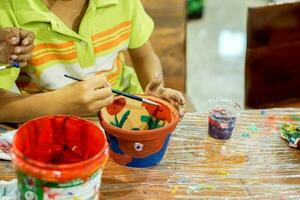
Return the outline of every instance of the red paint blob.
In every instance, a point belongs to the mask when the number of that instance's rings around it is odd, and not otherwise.
[[[121,97],[116,99],[115,99],[112,105],[106,107],[107,111],[110,115],[115,115],[122,111],[123,107],[124,108],[126,104],[126,99]]]
[[[171,110],[169,109],[167,105],[162,104],[158,102],[155,102],[159,104],[158,106],[148,104],[144,103],[142,104],[151,115],[152,116],[160,120],[167,121],[169,123],[171,122],[172,118],[171,114]]]

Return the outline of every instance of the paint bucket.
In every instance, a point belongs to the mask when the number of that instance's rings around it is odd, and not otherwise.
[[[208,101],[210,102],[209,103],[208,132],[210,136],[216,139],[226,140],[230,138],[235,127],[236,121],[239,116],[241,111],[241,107],[236,103],[230,100],[226,99],[212,99]]]
[[[105,135],[95,124],[86,120],[80,118],[68,116],[45,116],[28,122],[19,128],[14,139],[12,149],[12,155],[17,175],[19,191],[22,199],[26,200],[63,199],[89,199],[94,200],[99,199],[99,191],[101,183],[102,170],[108,158],[108,146]]]
[[[102,126],[105,130],[110,148],[110,156],[115,162],[125,166],[143,168],[157,165],[162,159],[168,146],[171,135],[178,123],[179,119],[177,111],[169,104],[165,101],[153,97],[140,95],[144,98],[147,98],[160,104],[157,106],[153,106],[130,99],[122,97],[117,97],[112,105],[103,109],[99,114],[99,119]]]

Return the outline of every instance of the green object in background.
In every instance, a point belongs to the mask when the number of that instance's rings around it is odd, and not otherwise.
[[[196,18],[201,18],[203,16],[204,4],[204,0],[189,0],[187,1],[188,5],[187,4],[188,8],[188,17],[189,19]]]

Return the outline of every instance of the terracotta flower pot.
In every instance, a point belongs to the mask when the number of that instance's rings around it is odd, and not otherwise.
[[[178,123],[179,119],[177,111],[169,104],[162,100],[153,97],[143,96],[160,104],[160,106],[153,106],[123,97],[117,97],[112,105],[102,110],[99,114],[99,120],[106,133],[110,149],[110,157],[116,162],[122,165],[133,167],[148,167],[157,165],[162,160],[168,145],[171,135]]]

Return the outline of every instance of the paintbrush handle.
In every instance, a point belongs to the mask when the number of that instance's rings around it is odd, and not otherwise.
[[[8,65],[0,66],[0,71],[11,68],[19,68],[20,66],[20,64],[15,62],[10,65]]]
[[[127,97],[133,99],[140,101],[144,102],[143,101],[143,98],[142,98],[138,96],[128,94],[114,89],[112,89],[112,92],[119,95]],[[80,82],[84,80],[65,74],[64,74],[64,77],[75,80]]]
[[[155,106],[159,105],[157,103],[147,99],[145,99],[141,97],[133,95],[123,92],[113,89],[112,88],[112,92],[116,94],[130,98],[138,101],[153,105],[157,105]],[[84,81],[80,79],[66,74],[64,74],[64,77],[77,81],[82,82],[80,81]]]
[[[138,96],[133,95],[126,93],[113,89],[112,88],[112,92],[119,95],[127,97],[133,99],[143,102],[143,98]]]

